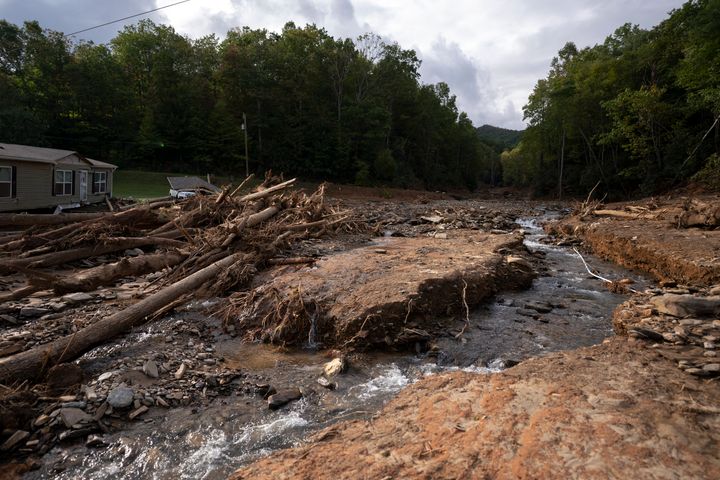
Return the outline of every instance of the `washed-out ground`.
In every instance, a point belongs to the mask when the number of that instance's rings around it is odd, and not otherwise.
[[[293,324],[300,329],[296,345],[247,343],[248,337],[272,339],[238,319],[207,316],[206,311],[220,300],[192,303],[82,357],[80,385],[34,393],[35,398],[14,398],[22,389],[3,398],[4,442],[15,432],[29,430],[31,435],[3,454],[31,478],[220,478],[258,458],[236,474],[240,478],[404,478],[496,477],[501,478],[623,478],[640,471],[644,478],[714,478],[717,471],[717,383],[707,338],[714,336],[704,316],[681,339],[669,324],[684,321],[649,309],[645,300],[610,291],[589,274],[573,250],[548,244],[538,224],[560,213],[561,207],[501,197],[463,201],[441,195],[331,187],[360,223],[370,225],[375,233],[302,242],[291,255],[316,257],[315,264],[275,268],[258,287],[273,284],[279,297],[300,295],[304,320]],[[21,306],[5,306],[7,324],[0,341],[16,350],[65,334],[144,295],[153,278],[126,279],[81,301],[36,295]],[[630,272],[598,260],[582,250],[592,267],[614,280],[633,278],[633,289],[644,292],[651,283],[638,272]],[[624,301],[622,318],[654,318],[650,324],[612,340],[612,310]],[[403,322],[402,328],[378,331],[369,312],[356,312],[367,300]],[[317,384],[325,363],[344,352],[351,368],[329,379],[334,391]],[[267,410],[268,393],[297,390],[303,397],[276,411]],[[411,263],[423,269],[441,295],[408,286],[417,270],[402,270]],[[107,409],[108,394],[124,386],[132,390],[131,406]],[[660,350],[684,346],[700,347],[692,361],[678,363]],[[320,320],[336,323],[348,318],[346,333],[323,338]],[[664,284],[675,292],[711,295],[708,284],[674,285]],[[411,307],[424,297],[444,302],[444,311]],[[377,280],[377,289],[348,301],[348,296]],[[538,275],[529,290],[516,290],[528,282],[528,268]],[[461,262],[449,269],[440,259],[444,254]],[[560,243],[591,243],[591,237],[580,236]],[[73,424],[72,414],[91,416],[92,420]],[[21,307],[48,310],[23,317]],[[323,271],[336,283],[332,288],[321,281]],[[590,345],[598,346],[559,354],[548,353]],[[346,255],[347,272],[335,264]],[[666,291],[657,289],[645,294],[650,297]],[[682,239],[667,248],[682,248]],[[698,237],[716,232],[703,230]]]

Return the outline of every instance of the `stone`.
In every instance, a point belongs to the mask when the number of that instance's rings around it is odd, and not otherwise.
[[[713,363],[711,364],[707,364],[702,367],[705,372],[716,373],[720,372],[720,363]]]
[[[534,318],[539,318],[539,314],[537,311],[525,308],[517,308],[515,311],[517,314]]]
[[[62,421],[67,428],[71,428],[75,425],[82,423],[86,423],[91,422],[93,418],[81,409],[77,408],[61,408],[59,415]]]
[[[87,402],[83,401],[72,401],[70,402],[65,402],[61,404],[61,408],[74,408],[85,409],[87,406]]]
[[[109,409],[111,410],[111,408],[107,402],[104,402],[98,408],[93,416],[93,420],[98,421],[102,418]]]
[[[524,308],[534,310],[540,313],[550,313],[553,309],[553,307],[547,304],[539,302],[529,302],[524,305]]]
[[[11,324],[12,325],[16,325],[19,321],[14,317],[10,315],[4,314],[0,314],[0,321]]]
[[[690,295],[668,294],[662,296],[654,297],[650,301],[659,312],[678,317],[694,316],[698,317],[709,316],[720,316],[720,296],[702,297],[697,297]]]
[[[711,296],[720,296],[720,285],[716,285],[711,288],[710,289],[708,293]]]
[[[144,363],[143,368],[143,373],[149,377],[154,378],[158,378],[159,376],[158,368],[156,362],[152,360],[149,360]]]
[[[91,427],[73,430],[69,430],[61,433],[57,438],[61,441],[67,441],[76,439],[84,437],[98,429],[95,426]]]
[[[328,389],[330,390],[334,390],[337,386],[336,382],[332,382],[325,377],[322,376],[317,379],[317,383],[323,387]]]
[[[51,418],[49,415],[43,414],[37,418],[33,424],[36,427],[41,427],[46,424],[48,423]]]
[[[20,313],[20,318],[32,318],[41,316],[50,313],[51,310],[47,308],[35,307],[30,306],[26,306],[21,308]]]
[[[108,395],[107,400],[111,407],[120,409],[129,407],[133,403],[134,397],[134,393],[133,389],[128,387],[124,385],[121,385],[111,390]]]
[[[706,341],[703,345],[705,349],[709,350],[713,350],[716,348],[716,344],[714,342],[710,341]]]
[[[107,380],[108,380],[114,376],[116,372],[114,371],[110,371],[112,372],[106,372],[100,375],[98,379],[98,382],[103,382]]]
[[[85,397],[87,401],[92,402],[96,401],[98,398],[98,396],[96,392],[93,387],[89,386],[86,386],[84,390]]]
[[[296,388],[285,389],[281,390],[276,393],[269,396],[267,400],[269,408],[273,410],[277,409],[291,402],[302,398],[302,393],[300,389]]]
[[[146,405],[141,405],[140,407],[131,412],[128,416],[129,420],[133,420],[137,417],[147,412],[149,409]]]
[[[62,299],[64,301],[72,304],[81,303],[87,302],[93,300],[93,296],[87,293],[81,292],[77,292],[69,294],[63,296]]]
[[[108,445],[101,436],[97,435],[90,435],[87,439],[85,446],[89,448],[104,448]]]
[[[527,271],[532,271],[533,267],[531,263],[526,259],[522,257],[510,255],[506,257],[505,261],[511,266],[518,267]]]
[[[124,252],[127,256],[135,257],[139,256],[144,255],[144,251],[142,249],[138,248],[132,248],[134,249],[129,249]]]
[[[182,363],[175,373],[174,375],[175,379],[181,379],[184,375],[187,369],[187,365],[184,363]]]
[[[346,360],[341,357],[337,357],[332,360],[324,365],[323,370],[326,377],[332,377],[346,371],[348,366]]]
[[[16,430],[0,447],[0,451],[7,451],[11,450],[31,436],[29,432],[22,430]]]

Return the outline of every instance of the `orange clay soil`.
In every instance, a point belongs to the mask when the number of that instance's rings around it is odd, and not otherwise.
[[[720,229],[711,230],[696,228],[677,228],[677,218],[682,211],[682,205],[687,199],[681,196],[670,199],[606,205],[602,210],[613,210],[636,214],[639,218],[622,218],[604,215],[572,216],[547,226],[547,230],[557,234],[578,237],[596,255],[632,269],[649,273],[659,280],[671,280],[679,283],[699,285],[712,285],[720,282]],[[705,195],[698,198],[708,203],[720,203],[718,196]]]
[[[680,373],[675,366],[638,340],[618,337],[598,346],[532,359],[499,374],[452,373],[427,377],[403,391],[372,420],[347,422],[327,428],[299,447],[277,452],[236,472],[231,479],[286,478],[320,479],[481,478],[517,479],[570,478],[594,479],[619,478],[687,479],[720,478],[720,411],[717,407],[720,390],[719,382],[702,380]]]

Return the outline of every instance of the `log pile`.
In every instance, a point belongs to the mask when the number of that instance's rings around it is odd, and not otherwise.
[[[58,295],[92,290],[125,277],[157,272],[150,294],[130,306],[64,337],[0,359],[0,383],[7,384],[28,379],[39,379],[53,365],[73,360],[94,347],[166,311],[191,297],[216,296],[245,287],[258,271],[277,261],[274,257],[300,239],[319,236],[343,227],[345,217],[324,202],[323,187],[311,195],[290,189],[295,181],[268,176],[263,184],[250,194],[240,195],[239,188],[208,196],[195,196],[178,202],[164,201],[135,206],[115,213],[89,214],[67,214],[62,216],[0,215],[0,226],[25,227],[22,231],[0,237],[0,274],[23,274],[27,279],[27,286],[0,293],[0,302],[20,299],[37,291],[52,289]],[[74,269],[61,276],[59,266],[77,266],[78,262],[93,268]],[[145,255],[131,257],[122,254],[140,248]]]
[[[720,226],[720,202],[707,202],[696,199],[688,199],[683,206],[683,210],[677,219],[677,225],[681,228],[689,228],[696,227],[700,228],[713,229]]]

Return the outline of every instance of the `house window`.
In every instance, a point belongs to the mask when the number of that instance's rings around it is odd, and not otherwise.
[[[72,195],[73,185],[73,171],[67,170],[55,170],[54,189],[54,195],[61,196]]]
[[[93,178],[92,193],[107,193],[107,172],[93,172]]]
[[[14,195],[14,167],[4,166],[0,166],[0,198],[12,198]]]

